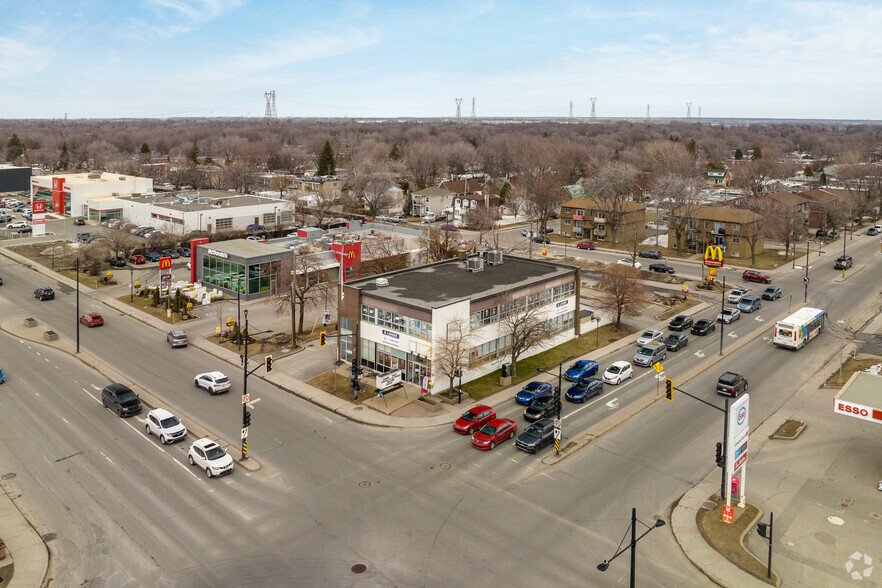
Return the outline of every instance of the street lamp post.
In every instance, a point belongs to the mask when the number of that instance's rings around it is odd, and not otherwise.
[[[619,549],[609,560],[605,560],[597,566],[598,571],[605,572],[608,568],[610,563],[620,555],[630,549],[631,553],[630,580],[630,584],[631,588],[635,588],[636,560],[636,543],[654,529],[665,525],[665,521],[661,519],[657,519],[654,525],[650,527],[636,518],[636,508],[632,508],[632,513],[630,526],[631,536],[631,541],[626,547],[622,548],[620,543]],[[638,522],[648,528],[645,532],[638,537],[636,535],[636,524]]]
[[[80,351],[80,335],[79,308],[79,268],[80,264],[79,261],[79,257],[77,257],[76,262],[76,321],[77,328],[76,343],[76,352],[79,353]]]
[[[462,370],[460,366],[457,366],[455,369],[454,375],[459,378],[458,403],[460,405],[462,397]]]
[[[558,384],[555,389],[555,393],[554,395],[558,402],[557,406],[558,408],[557,416],[560,418],[560,412],[561,408],[560,399],[560,395],[562,387],[562,361],[559,365],[559,370],[557,376],[558,380]],[[549,372],[540,368],[537,368],[537,372],[545,373],[552,376],[556,375],[551,372]]]
[[[134,269],[133,267],[130,267],[130,298],[130,302],[133,303],[134,289],[134,281],[133,277]]]

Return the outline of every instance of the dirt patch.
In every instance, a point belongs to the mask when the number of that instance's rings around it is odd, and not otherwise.
[[[674,306],[656,316],[656,320],[665,320],[671,317],[681,314],[686,310],[700,303],[697,299],[691,298],[689,300],[681,301]]]
[[[248,357],[267,355],[275,353],[285,349],[291,350],[291,336],[283,333],[268,335],[259,335],[248,340]],[[241,354],[244,353],[245,345],[244,337],[240,347],[235,338],[228,339],[223,335],[214,334],[205,339],[233,352]]]
[[[133,300],[131,294],[117,297],[116,300],[162,320],[171,325],[179,326],[183,327],[188,320],[199,318],[196,314],[187,315],[189,318],[182,318],[179,313],[172,313],[170,318],[163,302],[157,307],[152,306],[152,297],[143,297],[136,294]]]
[[[9,585],[13,577],[14,573],[14,563],[11,562],[7,564],[0,567],[0,582],[5,586]]]
[[[761,562],[742,545],[741,538],[744,533],[753,522],[759,514],[759,509],[748,503],[744,509],[734,508],[735,518],[732,524],[722,521],[722,503],[716,494],[708,499],[715,504],[713,508],[705,508],[699,509],[696,515],[696,522],[701,535],[709,545],[721,554],[730,562],[760,580],[774,586],[779,581],[773,569],[771,579],[767,578],[767,562]]]
[[[806,427],[804,421],[796,420],[787,420],[768,438],[773,439],[784,439],[791,440],[796,438]]]
[[[871,366],[882,363],[882,359],[878,357],[866,358],[857,359],[849,358],[842,364],[841,375],[840,379],[840,370],[836,370],[826,378],[825,386],[829,388],[841,388],[855,372],[863,371]]]
[[[320,374],[307,381],[308,384],[324,391],[344,400],[353,401],[353,391],[350,382],[351,379],[348,374],[349,366],[346,365],[347,372],[344,374],[339,370],[334,370]],[[376,395],[376,387],[365,383],[364,377],[360,382],[359,398],[363,399],[372,397]]]

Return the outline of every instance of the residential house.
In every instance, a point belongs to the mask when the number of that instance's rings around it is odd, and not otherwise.
[[[581,197],[562,202],[560,215],[561,223],[561,231],[564,236],[570,236],[599,241],[606,241],[612,238],[611,231],[609,226],[612,221],[616,226],[617,239],[623,235],[632,234],[643,231],[645,226],[645,208],[636,202],[625,200],[604,199],[593,197]]]
[[[708,169],[706,173],[707,182],[710,186],[719,187],[728,187],[731,183],[732,177],[729,169]]]
[[[412,215],[419,217],[425,216],[426,213],[431,212],[435,213],[436,217],[442,217],[445,210],[450,209],[452,213],[454,200],[456,193],[446,189],[432,186],[412,193]]]
[[[863,199],[865,204],[866,193],[861,192],[854,195],[848,190],[826,187],[799,192],[798,195],[808,199],[809,218],[809,226],[825,229],[832,229],[843,226],[852,220],[852,212],[856,204],[855,199]]]
[[[803,216],[806,224],[808,224],[810,211],[809,205],[811,201],[810,199],[801,194],[787,191],[778,191],[766,195],[766,198],[776,205],[783,205],[791,208]]]
[[[304,176],[293,178],[289,190],[292,199],[299,201],[310,202],[315,202],[319,200],[326,201],[333,201],[337,199],[341,196],[344,183],[342,179],[334,176]]]
[[[708,245],[722,247],[726,257],[742,258],[751,256],[750,240],[756,238],[755,252],[758,254],[764,251],[764,240],[760,215],[752,211],[741,209],[703,205],[688,208],[689,218],[686,222],[686,232],[683,246],[689,253],[703,253]],[[677,248],[676,233],[671,229],[668,234],[670,247]],[[673,211],[673,216],[679,223],[682,216],[687,213],[682,207]]]
[[[499,208],[498,190],[493,182],[482,183],[482,178],[467,178],[463,180],[448,180],[441,183],[440,188],[454,193],[453,206],[454,222],[461,223],[468,222],[466,218],[469,210],[480,208]]]

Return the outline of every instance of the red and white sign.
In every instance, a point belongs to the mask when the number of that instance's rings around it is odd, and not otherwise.
[[[242,402],[243,404],[247,404],[249,401],[249,394],[245,394],[243,395],[242,396]]]
[[[44,225],[46,221],[45,218],[38,218],[34,217],[32,221],[33,226],[34,225]]]
[[[39,200],[33,201],[32,211],[34,215],[39,214],[44,214],[46,211],[46,205],[45,201]]]
[[[158,260],[159,262],[159,270],[170,270],[172,267],[172,257],[162,257]]]
[[[734,508],[731,506],[723,505],[722,510],[722,520],[725,522],[731,524],[734,520],[733,512],[734,514]]]
[[[882,410],[857,404],[842,400],[834,399],[834,412],[861,419],[875,422],[882,423]]]

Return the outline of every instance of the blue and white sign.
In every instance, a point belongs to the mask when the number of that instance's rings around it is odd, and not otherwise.
[[[382,329],[382,341],[383,343],[396,348],[400,348],[400,334],[395,332],[384,329]]]
[[[557,302],[555,305],[555,315],[564,314],[570,310],[570,305],[571,299],[567,299]]]

